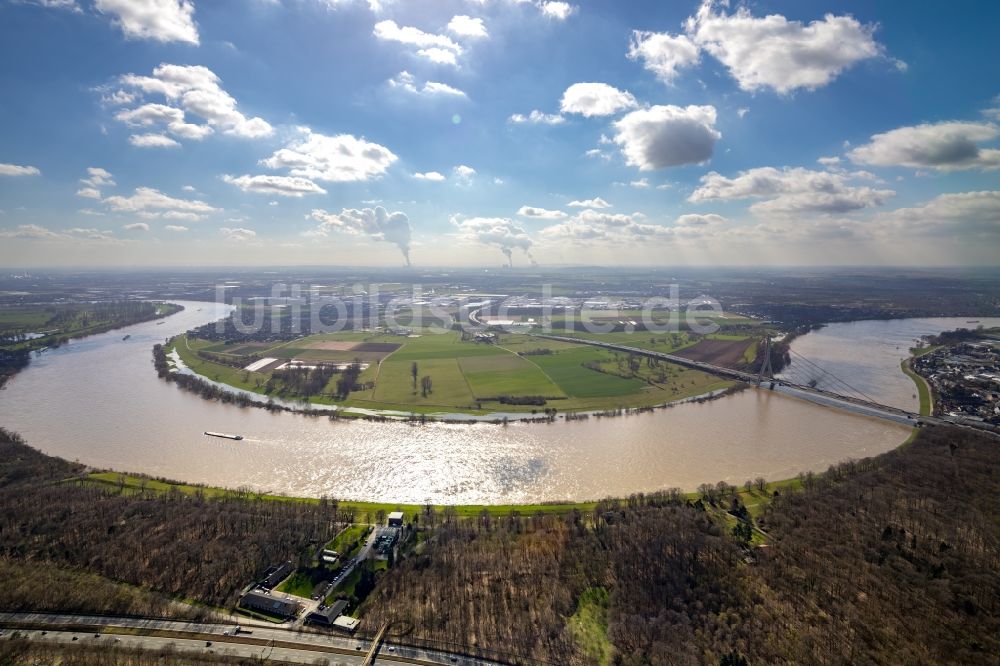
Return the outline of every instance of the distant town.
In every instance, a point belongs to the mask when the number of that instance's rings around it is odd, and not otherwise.
[[[1000,330],[960,330],[929,338],[929,346],[917,351],[918,356],[912,360],[912,368],[930,384],[936,413],[996,424],[1000,424]]]

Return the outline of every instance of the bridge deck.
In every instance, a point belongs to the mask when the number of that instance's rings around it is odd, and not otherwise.
[[[993,425],[959,417],[947,417],[925,416],[895,407],[792,382],[777,378],[767,378],[763,381],[771,388],[781,387],[783,393],[809,399],[814,403],[888,420],[906,425],[957,425],[995,434],[1000,433],[1000,429]],[[759,377],[755,374],[694,360],[676,355],[619,344],[566,336],[532,333],[534,337],[578,344],[582,344],[664,360],[685,367],[694,369],[725,378],[756,385]]]

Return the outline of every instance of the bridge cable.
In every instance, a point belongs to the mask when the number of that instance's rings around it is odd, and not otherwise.
[[[793,350],[789,349],[790,353],[818,371],[831,378],[858,396],[871,403],[877,404],[881,403],[859,389],[856,388],[833,373],[823,368],[806,357]]]

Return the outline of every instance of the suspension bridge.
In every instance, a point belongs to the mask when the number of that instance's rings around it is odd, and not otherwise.
[[[682,356],[614,343],[573,337],[534,333],[534,337],[592,346],[657,359],[769,390],[804,399],[821,405],[911,426],[934,425],[956,425],[996,434],[1000,433],[1000,428],[991,424],[953,416],[928,416],[881,403],[802,355],[791,350],[792,363],[782,377],[774,376],[771,358],[771,339],[765,336],[764,356],[758,372],[754,373],[691,359]],[[820,381],[831,388],[819,388]]]

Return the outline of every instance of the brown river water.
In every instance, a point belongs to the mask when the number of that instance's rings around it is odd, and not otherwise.
[[[910,432],[902,426],[844,412],[756,389],[701,404],[686,404],[639,415],[548,424],[440,424],[416,425],[330,419],[238,407],[204,400],[156,377],[150,349],[157,341],[218,318],[226,308],[213,303],[184,303],[186,310],[160,323],[150,322],[80,340],[40,355],[0,393],[0,426],[22,433],[28,443],[44,452],[95,466],[227,487],[247,487],[295,495],[406,502],[465,503],[510,503],[591,499],[675,487],[691,490],[701,483],[723,480],[736,484],[753,477],[785,478],[806,470],[820,471],[839,461],[882,453],[900,444]],[[800,338],[793,345],[818,363],[829,363],[887,401],[907,407],[914,389],[897,365],[915,336],[949,327],[946,320],[904,320],[835,325]],[[246,439],[234,441],[203,436],[205,430],[239,433]],[[864,356],[857,353],[860,335],[883,341],[875,346],[865,337]]]

